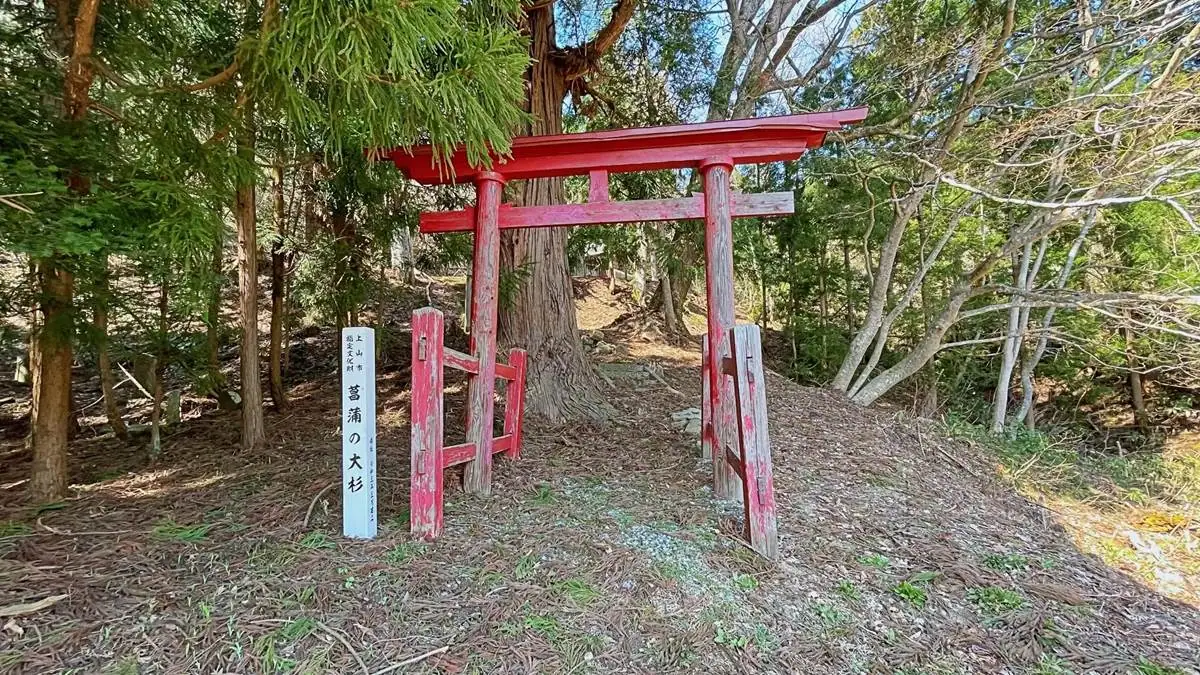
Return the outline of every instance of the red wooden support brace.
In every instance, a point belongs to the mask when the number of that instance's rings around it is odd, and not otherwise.
[[[428,307],[415,310],[412,317],[411,462],[410,525],[412,535],[432,540],[441,534],[443,527],[443,475],[444,469],[443,446],[443,348],[444,320],[441,311]]]
[[[713,430],[713,456],[720,458],[735,446],[737,431],[733,380],[716,367],[730,354],[729,333],[735,322],[733,281],[734,277],[731,205],[731,182],[732,160],[725,158],[714,158],[701,164],[704,179],[706,275],[709,356],[714,366],[710,371],[710,406]],[[724,461],[713,461],[714,495],[721,499],[738,499],[742,492],[738,476]]]
[[[740,463],[744,499],[745,533],[751,548],[769,560],[778,559],[778,542],[770,444],[767,425],[766,384],[763,368],[760,331],[756,324],[734,326],[729,333],[733,355],[740,448],[740,458],[729,458]]]
[[[712,460],[712,436],[711,426],[712,422],[710,371],[712,367],[709,356],[709,345],[706,337],[702,343],[702,353],[701,376],[702,383],[701,408],[701,439],[702,459]]]
[[[465,467],[463,487],[468,493],[489,496],[491,487],[496,345],[497,303],[499,275],[499,240],[498,215],[503,179],[500,175],[489,172],[480,172],[477,177],[476,223],[474,236],[471,317],[471,356],[478,362],[478,374],[471,377],[468,382],[467,441],[475,445],[475,458]]]
[[[514,371],[506,390],[504,434],[512,439],[506,454],[512,460],[519,459],[521,448],[521,437],[524,408],[525,386],[525,378],[527,354],[523,349],[511,349],[509,353],[508,364]]]

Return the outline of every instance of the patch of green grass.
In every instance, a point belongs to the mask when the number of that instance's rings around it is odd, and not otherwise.
[[[1060,658],[1050,654],[1043,654],[1041,658],[1035,666],[1029,671],[1029,675],[1073,675],[1073,672],[1065,661]]]
[[[0,521],[0,538],[25,536],[32,533],[32,529],[29,525],[17,521],[8,520],[4,521]]]
[[[416,542],[401,542],[392,547],[385,556],[387,563],[394,565],[403,565],[414,559],[422,554],[424,550],[424,545]]]
[[[892,592],[899,597],[907,601],[911,604],[919,608],[924,607],[927,602],[928,598],[926,591],[918,585],[908,581],[904,581],[893,587]]]
[[[671,561],[665,560],[654,562],[654,566],[658,574],[666,579],[674,581],[680,581],[685,578],[686,574],[685,570],[679,565]]]
[[[210,523],[204,523],[193,525],[184,525],[176,523],[170,519],[166,519],[152,529],[152,535],[158,538],[182,542],[193,543],[203,541],[207,536],[214,525]]]
[[[633,516],[624,511],[618,509],[614,509],[607,512],[607,515],[612,518],[622,529],[630,527],[636,522]]]
[[[585,581],[581,579],[568,579],[554,584],[554,588],[569,600],[575,604],[582,606],[586,606],[599,597],[601,593]]]
[[[755,645],[760,652],[772,652],[778,650],[781,643],[777,636],[765,626],[761,624],[756,624],[752,638]]]
[[[996,553],[983,556],[983,562],[985,566],[997,571],[1006,572],[1022,571],[1029,568],[1029,561],[1025,556],[1018,554]]]
[[[750,641],[751,637],[739,633],[733,630],[726,630],[723,625],[718,624],[714,626],[715,632],[714,643],[738,649],[742,649],[748,645]]]
[[[983,614],[987,616],[994,616],[1025,607],[1026,601],[1022,595],[1012,590],[998,587],[991,586],[989,587],[978,587],[969,589],[966,598]]]
[[[1135,675],[1186,675],[1184,670],[1159,664],[1145,657],[1140,657],[1134,671]]]
[[[100,671],[104,675],[139,675],[140,671],[140,665],[136,656],[128,656],[108,664]]]
[[[890,564],[890,560],[884,555],[876,553],[862,554],[858,559],[858,563],[881,570],[887,569]]]
[[[410,510],[406,508],[401,510],[398,514],[390,518],[386,523],[387,528],[391,530],[404,531],[409,529],[410,525]]]
[[[294,598],[297,603],[302,606],[312,605],[316,598],[316,586],[306,586],[294,592]]]
[[[838,583],[835,589],[838,594],[849,600],[857,600],[862,596],[856,586],[850,580],[843,580]]]
[[[533,577],[537,566],[538,558],[531,553],[527,553],[521,557],[518,561],[514,571],[515,578],[522,581],[527,580]]]
[[[337,548],[337,543],[324,532],[319,530],[315,530],[307,534],[300,540],[299,545],[303,548],[312,550],[333,549]]]
[[[759,584],[757,579],[753,575],[745,574],[738,574],[733,577],[733,584],[738,588],[747,591],[753,590],[757,588]]]
[[[546,483],[539,483],[533,490],[533,495],[532,499],[534,504],[542,506],[553,504],[555,500],[553,490],[551,485]]]
[[[39,505],[35,509],[34,516],[39,516],[45,513],[55,511],[62,510],[67,507],[67,503],[63,501],[59,501],[55,502],[51,502]]]
[[[478,576],[478,582],[485,587],[492,588],[498,587],[504,584],[506,580],[505,575],[493,569],[488,571],[481,571]]]
[[[497,627],[497,631],[502,635],[509,637],[514,637],[522,633],[524,629],[523,624],[515,621],[502,621]]]
[[[294,642],[314,632],[317,628],[316,621],[310,618],[304,617],[296,619],[281,627],[278,631],[279,638],[289,643]]]
[[[812,608],[823,626],[827,631],[839,631],[849,624],[851,617],[846,613],[831,604],[825,603],[815,603]]]
[[[541,635],[552,642],[557,641],[561,635],[562,628],[557,619],[551,616],[539,615],[527,615],[524,619],[524,627]]]

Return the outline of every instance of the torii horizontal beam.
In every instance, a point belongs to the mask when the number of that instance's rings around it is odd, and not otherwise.
[[[703,219],[705,215],[703,195],[684,198],[612,202],[608,201],[593,201],[589,203],[525,207],[502,205],[498,208],[500,230],[536,227],[547,227]],[[732,199],[732,218],[765,217],[788,215],[794,212],[794,194],[790,192],[759,194],[733,194]],[[431,233],[469,232],[473,230],[476,216],[474,207],[462,210],[442,212],[427,212],[420,215],[420,233]]]
[[[613,173],[648,170],[695,168],[710,158],[722,158],[735,165],[797,159],[805,150],[820,147],[827,133],[866,119],[866,107],[839,111],[668,126],[515,138],[508,156],[493,155],[490,167],[470,165],[465,149],[457,149],[439,163],[433,148],[427,145],[409,149],[397,148],[382,153],[411,178],[425,184],[472,183],[480,172],[493,171],[510,180],[585,174],[601,166]]]

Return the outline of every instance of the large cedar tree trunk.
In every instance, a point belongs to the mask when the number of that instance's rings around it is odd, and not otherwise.
[[[525,268],[529,274],[517,287],[500,313],[499,334],[502,343],[518,345],[528,351],[527,402],[528,409],[553,421],[575,418],[604,418],[609,410],[599,394],[595,377],[585,356],[579,336],[572,287],[566,255],[568,228],[532,228],[505,232],[502,239],[501,258],[502,274],[512,274],[514,270]],[[561,109],[567,89],[565,78],[551,53],[555,46],[555,26],[552,3],[528,12],[532,63],[527,75],[529,110],[533,117],[528,132],[531,136],[562,133]],[[516,200],[521,205],[546,205],[563,203],[562,179],[526,180],[518,189]]]
[[[37,266],[41,292],[40,319],[31,362],[33,368],[32,417],[31,427],[33,462],[29,497],[35,503],[46,503],[62,498],[66,493],[68,478],[67,453],[70,425],[72,350],[72,330],[71,307],[74,281],[73,276],[54,259],[38,260]]]
[[[62,261],[53,256],[35,261],[39,286],[41,315],[33,342],[31,365],[34,371],[31,413],[31,441],[33,460],[29,497],[34,502],[49,502],[65,496],[68,481],[67,450],[71,424],[71,386],[73,322],[72,313],[74,278]],[[63,95],[63,115],[69,123],[82,126],[90,106],[89,93],[94,74],[91,58],[99,0],[80,0],[73,25],[68,25],[69,6],[61,2],[46,4],[57,28],[51,33],[56,46],[65,51],[69,49]],[[76,167],[69,167],[65,184],[74,198],[83,199],[91,192],[91,180]]]

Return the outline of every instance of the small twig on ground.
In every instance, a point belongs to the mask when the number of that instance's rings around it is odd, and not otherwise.
[[[684,398],[688,398],[687,395],[671,386],[668,382],[651,367],[646,367],[645,371],[649,373],[652,377],[664,386],[669,391],[676,395]]]
[[[316,625],[334,637],[345,646],[356,661],[365,675],[371,675],[370,671],[365,664],[361,657],[348,640],[339,632],[318,621]]]
[[[371,675],[383,675],[405,666],[414,664],[434,656],[448,651],[449,646],[443,646],[422,654],[410,658],[377,671]]]
[[[961,469],[977,479],[981,478],[976,473],[959,460],[943,449],[940,445],[934,444],[934,449]],[[925,445],[919,424],[916,427],[918,444],[924,452]]]
[[[74,532],[56,529],[42,522],[41,517],[36,520],[37,526],[51,534],[62,536],[97,536],[126,534],[132,532],[132,530],[94,531],[86,531]]]
[[[317,503],[321,497],[337,483],[337,481],[332,481],[325,486],[313,497],[307,510],[303,523],[303,528],[308,529],[312,513]]]
[[[64,594],[60,595],[49,596],[33,603],[24,603],[5,606],[0,608],[0,617],[16,617],[34,613],[50,607],[69,596]]]

